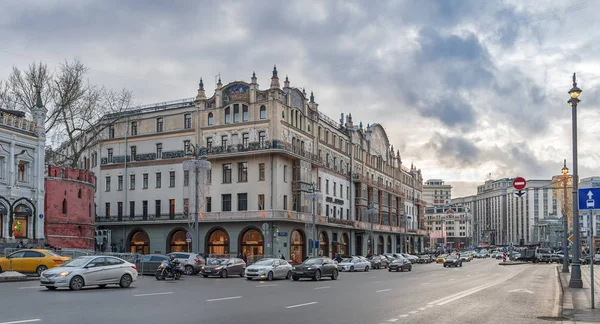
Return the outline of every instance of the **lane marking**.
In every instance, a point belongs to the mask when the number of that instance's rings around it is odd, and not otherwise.
[[[173,294],[173,292],[162,292],[158,293],[154,293],[140,294],[132,295],[135,297],[153,296],[160,295],[164,295]],[[0,324],[2,324],[1,322]]]
[[[434,307],[434,305],[426,305],[427,309],[428,308]]]
[[[37,288],[38,289],[43,287],[41,286],[35,286],[31,287],[20,287],[17,289],[35,289]]]
[[[258,285],[255,287],[271,287],[278,286],[278,284],[266,284],[262,285]]]
[[[25,323],[38,322],[42,320],[40,319],[31,319],[27,320],[12,321],[8,322],[0,322],[0,324],[14,324]]]
[[[375,276],[370,276],[366,278],[370,279],[374,279],[377,277]]]
[[[383,281],[373,281],[375,282],[371,282],[374,283],[381,283]]]
[[[388,320],[388,322],[395,322],[399,320],[395,318],[393,319]]]
[[[413,314],[415,314],[419,312],[417,311],[411,311],[408,313]]]
[[[220,301],[236,299],[242,298],[242,296],[236,296],[232,297],[228,297],[222,298],[210,299],[206,300],[207,302]]]
[[[451,279],[448,280],[450,281],[454,281],[456,279],[453,278]]]
[[[423,307],[418,309],[421,311],[423,311],[427,309]]]
[[[397,316],[399,317],[407,317],[410,315],[406,314],[402,314],[402,315]]]
[[[421,285],[428,285],[430,283],[424,283]]]
[[[313,288],[316,290],[323,289],[332,288],[329,286],[323,286],[321,287],[317,287]]]
[[[389,291],[392,289],[382,289],[384,290],[379,290],[375,292],[377,293]]]
[[[294,305],[288,306],[284,308],[288,309],[300,307],[316,304],[319,302],[309,302],[307,303],[306,303]]]
[[[472,275],[467,275],[467,277],[470,277]]]

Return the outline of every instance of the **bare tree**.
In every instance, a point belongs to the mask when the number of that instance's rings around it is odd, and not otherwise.
[[[55,73],[51,74],[44,63],[32,63],[27,70],[22,71],[14,67],[6,82],[0,82],[0,103],[9,109],[15,109],[29,112],[36,102],[35,91],[37,85],[42,85],[42,100],[48,110],[48,114],[45,124],[47,135],[60,143],[59,147],[49,152],[55,162],[78,168],[80,161],[86,152],[100,139],[105,129],[119,120],[121,113],[125,111],[131,106],[132,94],[129,90],[113,91],[90,83],[85,79],[90,70],[77,59],[71,62],[67,61],[60,65]]]

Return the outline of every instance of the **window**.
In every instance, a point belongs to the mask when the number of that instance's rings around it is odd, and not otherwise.
[[[262,148],[264,147],[266,138],[266,133],[264,131],[260,131],[259,134],[259,147]]]
[[[67,203],[66,199],[63,199],[62,206],[62,210],[63,216],[66,216],[67,214]]]
[[[246,162],[240,162],[242,163],[238,163],[238,182],[247,182],[248,180],[248,163]]]
[[[190,113],[184,115],[184,128],[186,129],[190,129],[192,126],[192,117]]]
[[[120,219],[123,215],[123,202],[118,202],[118,206],[117,215]]]
[[[175,199],[169,199],[169,217],[172,218],[175,216]]]
[[[333,182],[333,195],[335,198],[337,191],[337,183],[335,182]]]
[[[142,189],[148,189],[148,173],[144,173],[143,176],[143,185]]]
[[[339,189],[340,194],[340,198],[344,199],[343,198],[343,186],[344,185],[340,184],[340,191]]]
[[[329,181],[330,180],[326,179],[326,187],[325,191],[326,189],[326,194],[329,194]]]
[[[111,186],[111,177],[109,176],[108,175],[105,179],[105,190],[106,192],[110,192]]]
[[[225,124],[227,124],[231,123],[231,114],[230,107],[227,107],[225,110]]]
[[[163,126],[164,124],[163,119],[164,118],[160,117],[156,119],[156,132],[163,132]]]
[[[130,184],[129,189],[131,190],[135,190],[135,174],[131,174],[133,175],[130,175]]]
[[[223,194],[222,197],[222,211],[231,211],[231,194]]]
[[[266,119],[266,108],[264,105],[260,107],[260,114],[259,118],[262,119]]]
[[[235,123],[239,122],[239,116],[240,112],[239,110],[239,106],[238,104],[234,104],[233,107],[233,122]]]
[[[283,198],[283,209],[286,210],[287,210],[287,195],[284,195]]]
[[[286,182],[287,182],[287,165],[284,165],[283,172],[283,181]]]
[[[206,197],[205,200],[206,201],[205,204],[205,211],[207,212],[211,212],[212,210],[212,198],[210,197]]]
[[[175,187],[175,171],[170,171],[169,174],[169,187]]]
[[[162,143],[157,143],[156,146],[156,157],[157,159],[161,159],[162,157]]]
[[[137,149],[137,147],[136,146],[132,146],[130,147],[131,157],[131,161],[136,161]]]
[[[317,186],[317,191],[321,191],[321,184],[322,180],[321,177],[318,177]]]
[[[29,163],[28,163],[24,161],[20,161],[18,165],[18,181],[23,182],[28,182],[28,171]]]
[[[242,136],[242,142],[243,148],[248,148],[249,140],[249,134],[247,133],[243,133]]]
[[[142,207],[143,211],[142,216],[145,218],[147,218],[148,214],[148,202],[149,201],[146,200],[142,201]]]
[[[224,148],[228,147],[227,146],[228,139],[227,135],[223,135],[222,137],[222,141],[221,146]]]
[[[161,215],[161,200],[155,200],[155,215],[156,217],[160,217]]]
[[[248,121],[248,106],[244,105],[242,105],[242,121]]]
[[[259,181],[264,181],[265,179],[265,163],[260,163],[259,166]]]
[[[132,121],[131,124],[131,135],[133,136],[138,134],[137,123],[137,121]]]
[[[190,140],[186,140],[183,142],[184,146],[184,152],[186,153],[191,152],[191,145]]]
[[[157,188],[161,188],[161,173],[159,172],[157,172],[156,175],[155,187]]]
[[[121,191],[123,190],[123,177],[124,176],[120,175],[118,177],[118,189],[116,190]]]
[[[248,210],[247,206],[247,193],[238,193],[237,196],[237,200],[238,206],[237,210],[240,211],[244,211]]]
[[[108,149],[107,150],[108,156],[107,160],[108,163],[112,163],[113,161],[113,150],[114,149],[110,148]]]
[[[225,183],[231,183],[231,179],[232,165],[230,164],[223,164],[223,177],[222,182]]]
[[[130,201],[129,212],[129,217],[133,218],[135,215],[135,201]]]
[[[189,186],[189,170],[184,170],[184,178],[183,182],[184,180],[183,186]]]
[[[214,121],[213,113],[211,111],[208,115],[208,120],[207,122],[208,126],[212,126]]]
[[[207,173],[207,184],[211,184],[212,180],[212,170],[208,170]]]
[[[188,216],[189,214],[189,200],[188,198],[184,198],[183,201],[183,212],[185,216]]]
[[[265,199],[265,195],[263,194],[259,194],[258,197],[258,210],[264,210]]]
[[[105,213],[106,217],[110,217],[110,202],[106,202],[105,205]]]
[[[111,139],[115,137],[115,126],[113,125],[109,125],[109,138],[111,138]]]

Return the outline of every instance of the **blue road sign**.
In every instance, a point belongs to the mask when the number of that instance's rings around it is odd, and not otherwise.
[[[579,210],[585,210],[600,209],[600,188],[580,188],[578,191]],[[598,201],[598,203],[595,202]]]
[[[186,238],[189,239],[193,238],[192,237],[192,234],[189,232],[186,233]]]

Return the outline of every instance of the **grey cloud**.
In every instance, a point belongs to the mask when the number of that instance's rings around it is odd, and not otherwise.
[[[439,133],[435,133],[423,147],[427,151],[433,154],[440,164],[450,167],[461,167],[477,165],[477,164],[481,156],[481,151],[473,142],[463,137],[457,136],[445,136]]]

